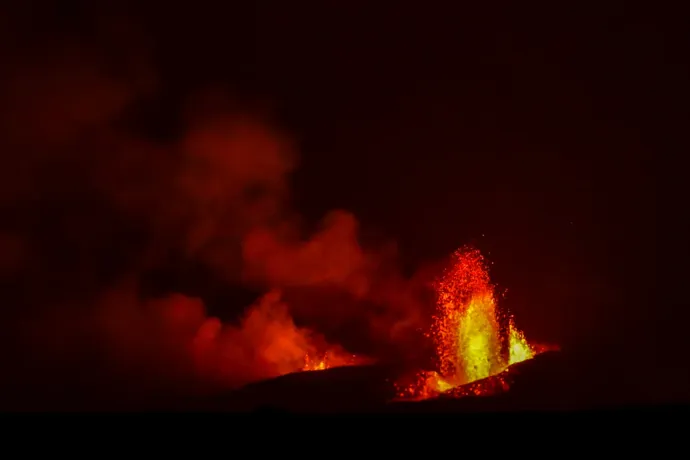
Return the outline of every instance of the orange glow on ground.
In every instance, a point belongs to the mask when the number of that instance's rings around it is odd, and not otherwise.
[[[304,371],[316,371],[329,369],[337,367],[349,366],[367,363],[370,360],[353,355],[338,353],[334,351],[324,353],[323,355],[314,355],[306,354],[304,360],[304,365],[301,370]]]
[[[328,354],[325,354],[323,358],[319,359],[314,359],[310,358],[309,354],[305,354],[305,362],[304,366],[302,370],[306,371],[323,370],[328,369]]]

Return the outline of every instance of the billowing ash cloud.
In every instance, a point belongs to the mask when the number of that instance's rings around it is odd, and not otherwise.
[[[25,55],[3,74],[1,91],[5,107],[0,126],[0,147],[4,152],[0,174],[0,202],[5,219],[0,232],[0,275],[10,289],[3,309],[14,332],[4,338],[18,380],[27,368],[59,376],[61,368],[72,366],[85,374],[123,376],[143,382],[161,379],[232,386],[297,370],[304,364],[304,356],[330,350],[335,361],[349,354],[315,331],[341,331],[349,326],[355,328],[353,339],[381,345],[370,352],[410,340],[422,317],[424,279],[406,280],[395,269],[395,253],[388,248],[364,249],[359,243],[356,217],[342,210],[326,215],[319,229],[310,235],[300,228],[298,215],[289,208],[288,180],[298,161],[287,137],[266,122],[233,106],[194,109],[185,114],[188,121],[175,142],[157,142],[134,135],[126,122],[142,99],[156,93],[152,69],[141,65],[142,59],[108,62],[94,49],[61,44]],[[202,264],[229,283],[243,283],[266,292],[233,324],[225,324],[208,316],[202,300],[172,292],[162,298],[143,298],[139,289],[139,275],[164,263],[171,251]]]

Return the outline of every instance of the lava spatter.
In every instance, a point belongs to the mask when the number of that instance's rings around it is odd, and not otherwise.
[[[398,397],[422,399],[443,394],[457,396],[489,394],[507,389],[508,383],[501,376],[508,366],[532,358],[536,353],[511,317],[507,330],[502,332],[494,287],[491,283],[485,259],[478,250],[471,248],[461,248],[453,254],[451,264],[436,284],[437,298],[437,307],[431,330],[428,335],[436,345],[437,371],[420,371],[414,377],[411,383],[398,385]],[[507,333],[508,353],[503,352],[502,339]]]

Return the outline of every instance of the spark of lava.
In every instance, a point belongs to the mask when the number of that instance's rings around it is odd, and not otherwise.
[[[417,373],[411,384],[398,385],[398,397],[422,399],[448,393],[457,396],[486,394],[505,390],[507,385],[503,372],[508,366],[532,358],[536,352],[511,318],[508,327],[508,357],[502,353],[502,335],[494,287],[490,281],[487,265],[481,253],[477,249],[461,248],[452,255],[452,263],[436,285],[437,295],[437,309],[429,335],[435,345],[438,363],[438,371],[424,371]]]

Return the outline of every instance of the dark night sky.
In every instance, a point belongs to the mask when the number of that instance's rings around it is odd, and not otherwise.
[[[70,36],[102,48],[104,58],[118,62],[121,45],[146,50],[148,63],[157,72],[157,89],[130,110],[124,123],[145,136],[158,139],[174,138],[183,119],[183,107],[191,93],[210,87],[226,89],[242,104],[260,108],[295,140],[301,160],[292,181],[294,207],[313,222],[335,207],[349,209],[359,218],[363,232],[397,240],[406,268],[443,257],[462,244],[473,242],[489,255],[495,280],[510,292],[507,301],[529,336],[592,348],[607,343],[618,353],[632,348],[678,377],[685,346],[674,337],[679,327],[666,324],[676,313],[649,301],[656,297],[655,159],[663,148],[664,114],[671,114],[667,99],[681,79],[673,32],[652,12],[633,13],[614,6],[527,8],[519,4],[505,9],[461,6],[455,2],[362,2],[255,2],[240,7],[231,2],[194,1],[108,7],[68,2],[15,8],[15,29],[24,41],[14,49],[52,37]],[[124,45],[108,38],[108,27],[132,29],[138,38]]]

